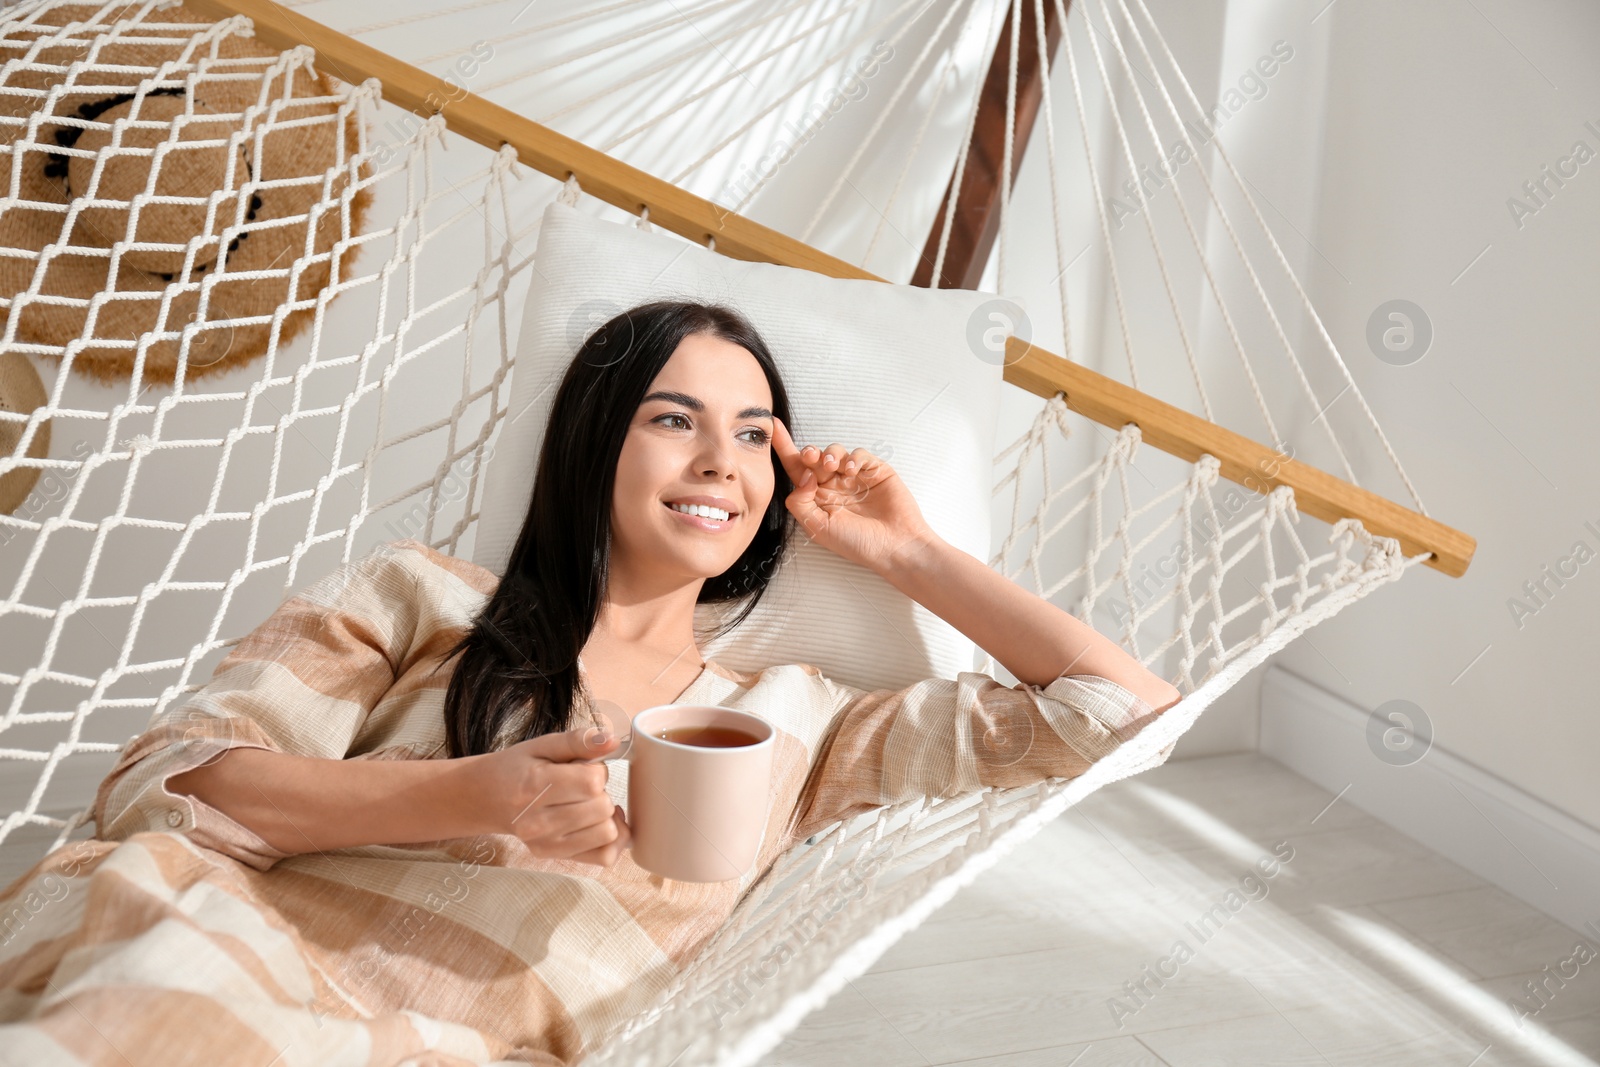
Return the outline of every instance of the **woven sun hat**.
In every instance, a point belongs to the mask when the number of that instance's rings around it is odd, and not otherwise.
[[[48,396],[36,369],[26,357],[18,353],[0,353],[0,413],[27,415],[47,402]],[[40,469],[36,467],[16,467],[0,475],[0,513],[13,514],[23,504],[39,477]],[[11,418],[0,418],[0,459],[11,457],[23,435],[27,423]],[[50,438],[50,424],[47,420],[37,430],[26,452],[30,458],[44,458],[48,453]]]
[[[143,344],[142,381],[172,383],[179,365],[184,331],[196,323],[186,353],[185,379],[220,373],[261,355],[270,342],[285,343],[311,322],[318,293],[339,275],[341,259],[355,250],[334,247],[358,232],[369,198],[351,162],[360,141],[354,111],[326,78],[311,68],[309,49],[279,53],[240,33],[237,23],[215,23],[181,6],[145,12],[141,23],[107,32],[100,6],[51,8],[44,26],[11,28],[0,42],[0,150],[20,194],[0,208],[0,295],[9,298],[17,342],[40,354],[71,357],[71,368],[108,383],[132,375]],[[38,48],[37,39],[79,19],[86,25],[80,40]]]

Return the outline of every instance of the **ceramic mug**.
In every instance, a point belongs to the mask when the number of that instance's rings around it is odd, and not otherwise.
[[[660,876],[688,882],[720,882],[742,877],[756,860],[769,813],[776,732],[770,723],[750,713],[714,705],[670,704],[645,709],[634,716],[623,746],[612,754],[589,762],[623,759],[629,763],[627,818],[632,832],[631,855],[637,866]],[[662,732],[708,727],[730,729],[752,737],[753,743],[727,747],[713,747],[663,739]]]

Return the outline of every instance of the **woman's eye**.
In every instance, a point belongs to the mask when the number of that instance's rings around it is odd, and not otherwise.
[[[749,440],[753,444],[758,446],[765,445],[770,439],[770,434],[765,430],[758,428],[749,428],[742,433],[755,436]],[[669,413],[658,417],[655,421],[665,424],[670,424],[675,420],[682,422],[687,429],[689,422],[688,418],[680,413]]]

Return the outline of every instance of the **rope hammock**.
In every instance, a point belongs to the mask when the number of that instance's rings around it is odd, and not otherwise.
[[[833,208],[890,116],[916,137],[861,260],[872,256],[914,164],[961,177],[968,153],[929,163],[923,144],[938,129],[971,130],[979,96],[964,89],[960,61],[975,45],[1010,49],[1013,98],[1019,52],[1045,42],[995,38],[1024,0],[958,0],[926,14],[908,4],[763,5],[717,0],[679,12],[625,0],[535,26],[511,18],[487,45],[507,52],[588,24],[581,50],[519,70],[488,68],[476,91],[516,90],[520,79],[651,42],[658,65],[615,65],[617,83],[578,98],[544,121],[628,98],[624,125],[586,145],[423,70],[462,49],[402,61],[363,42],[492,6],[478,1],[391,16],[343,35],[266,1],[75,5],[39,0],[0,13],[7,189],[0,203],[0,235],[41,227],[39,248],[0,247],[6,324],[0,358],[27,357],[46,377],[45,400],[28,412],[0,412],[0,477],[26,481],[26,500],[0,519],[0,843],[28,839],[41,853],[87,831],[87,801],[124,742],[203,684],[218,660],[287,594],[387,540],[412,536],[452,555],[468,556],[482,499],[480,468],[503,422],[535,226],[551,197],[587,195],[720,253],[867,279],[875,274],[802,243],[841,217]],[[781,857],[656,1005],[633,1019],[585,1063],[749,1065],[967,883],[1090,792],[1140,769],[1240,678],[1306,630],[1420,564],[1462,574],[1473,541],[1431,519],[1221,142],[1194,138],[1209,117],[1142,0],[1055,0],[1071,102],[1042,99],[1055,264],[1038,282],[1058,298],[1064,359],[1017,335],[1006,341],[1006,381],[1043,399],[1031,424],[995,455],[993,568],[1093,623],[1184,693],[1182,703],[1079,778],[899,804],[837,824]],[[870,134],[836,172],[795,239],[740,214],[773,177],[764,174],[728,210],[687,191],[719,154],[754,137],[876,38],[898,43],[913,20],[926,19],[925,47],[897,58]],[[763,80],[743,111],[725,104],[739,74],[718,73],[690,92],[670,80],[706,54],[746,43],[739,69],[804,56],[792,85]],[[703,154],[663,181],[603,153],[648,142],[667,119]],[[1194,158],[1156,203],[1143,181],[1131,182],[1126,238],[1115,184],[1179,142]],[[213,149],[220,192],[199,198],[159,181],[181,145]],[[1358,486],[1354,458],[1375,456],[1416,510]],[[193,213],[192,240],[165,246],[140,227],[164,210]],[[1283,451],[1287,432],[1318,421],[1316,450],[1337,477]],[[1087,226],[1112,258],[1071,276],[1074,228]],[[70,195],[24,179],[42,152],[58,155]],[[276,135],[319,163],[262,173]],[[1013,210],[1005,182],[998,263],[1004,293]],[[145,185],[118,184],[119,162],[137,154],[150,170]],[[1099,352],[1126,358],[1126,382],[1088,368]],[[257,304],[229,293],[241,281],[273,298]],[[117,93],[116,116],[79,106]],[[940,219],[938,278],[953,219]],[[702,21],[704,34],[671,36],[684,19]],[[1159,356],[1184,356],[1164,378]],[[1164,298],[1172,322],[1151,325]],[[96,279],[75,291],[70,270]]]

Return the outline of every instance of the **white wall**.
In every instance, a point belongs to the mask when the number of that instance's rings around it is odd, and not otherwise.
[[[1600,826],[1600,703],[1587,673],[1600,632],[1600,561],[1584,564],[1519,625],[1507,605],[1524,587],[1584,543],[1588,560],[1600,553],[1600,431],[1592,418],[1600,387],[1594,340],[1600,329],[1600,162],[1588,163],[1519,228],[1506,202],[1581,143],[1600,153],[1600,81],[1600,6],[1580,3],[1528,5],[1501,0],[1389,3],[1342,0],[1319,22],[1330,43],[1328,108],[1318,213],[1295,222],[1314,241],[1313,293],[1434,516],[1478,538],[1478,554],[1462,580],[1426,572],[1382,592],[1283,653],[1284,666],[1369,709],[1395,697],[1415,701],[1433,721],[1436,744],[1595,828]],[[1422,306],[1436,330],[1432,348],[1412,366],[1392,366],[1375,359],[1364,343],[1366,320],[1376,306],[1398,296]]]

